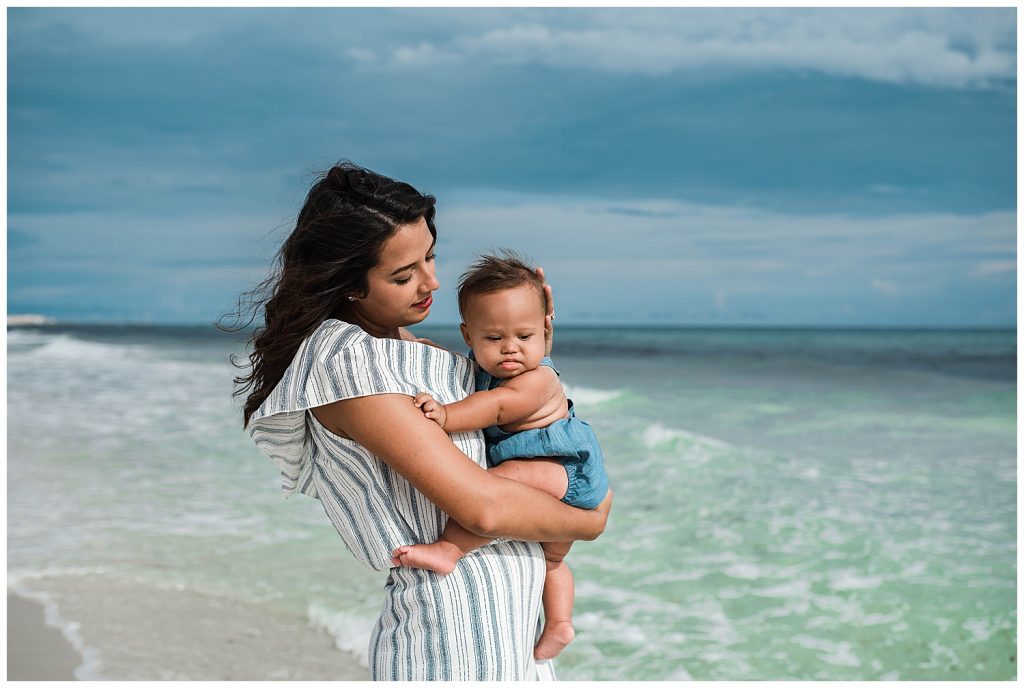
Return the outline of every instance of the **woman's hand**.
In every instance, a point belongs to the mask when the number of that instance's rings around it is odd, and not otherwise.
[[[405,341],[411,341],[420,343],[448,351],[444,347],[426,338],[417,337],[407,329],[403,327],[399,327],[399,334],[401,339]]]
[[[537,276],[542,280],[544,293],[546,301],[545,332],[545,355],[550,356],[553,344],[553,321],[555,316],[554,311],[553,295],[551,286],[546,281],[544,271],[542,267],[537,267],[536,272]]]
[[[610,489],[607,494],[600,504],[592,510],[601,516],[600,523],[600,529],[594,534],[593,538],[587,538],[590,539],[596,539],[604,530],[607,524],[607,520],[610,513],[613,495]]]

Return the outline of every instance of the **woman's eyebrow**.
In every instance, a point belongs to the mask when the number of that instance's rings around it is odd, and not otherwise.
[[[414,268],[419,261],[414,262],[409,264],[398,268],[388,275],[389,277],[393,276],[402,271]],[[435,241],[431,243],[428,253],[433,250],[436,244],[436,238]]]
[[[412,263],[405,266],[400,267],[394,270],[388,277],[393,276],[403,271],[411,269],[415,267],[418,261]]]

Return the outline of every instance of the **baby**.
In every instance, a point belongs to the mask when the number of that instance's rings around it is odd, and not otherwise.
[[[547,305],[542,280],[529,265],[509,251],[501,257],[484,256],[460,277],[458,299],[463,322],[459,327],[476,363],[475,393],[460,402],[440,404],[426,393],[418,394],[413,403],[449,433],[484,430],[489,465],[496,474],[528,484],[579,508],[593,509],[603,501],[609,487],[599,443],[589,425],[575,417],[571,400],[567,400],[552,361],[546,357],[544,328]],[[574,586],[572,574],[563,560],[572,543],[543,543],[547,569],[542,599],[546,623],[533,653],[538,660],[556,657],[573,638],[572,613]],[[398,547],[393,554],[393,564],[428,569],[444,575],[452,571],[461,557],[492,540],[470,533],[450,518],[438,542]]]

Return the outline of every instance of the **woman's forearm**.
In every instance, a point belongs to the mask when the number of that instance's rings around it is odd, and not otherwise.
[[[604,529],[611,497],[593,511],[568,506],[546,493],[521,483],[494,475],[475,463],[455,447],[448,436],[435,422],[426,418],[406,395],[383,394],[339,401],[312,410],[318,420],[328,429],[353,439],[364,446],[400,474],[431,501],[468,530],[479,535],[541,541],[594,540]]]
[[[487,477],[496,481],[487,511],[483,514],[476,530],[463,524],[467,529],[487,537],[504,537],[526,541],[555,542],[579,540],[593,540],[604,531],[611,502],[611,494],[597,509],[589,510],[570,506],[542,491],[510,479],[487,473]]]

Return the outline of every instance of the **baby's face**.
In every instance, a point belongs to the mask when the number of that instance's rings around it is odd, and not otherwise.
[[[478,363],[483,369],[496,378],[507,379],[537,368],[545,355],[544,323],[545,319],[545,307],[542,294],[532,284],[489,293],[473,297],[466,306],[465,321],[461,327],[465,341],[472,350]]]

